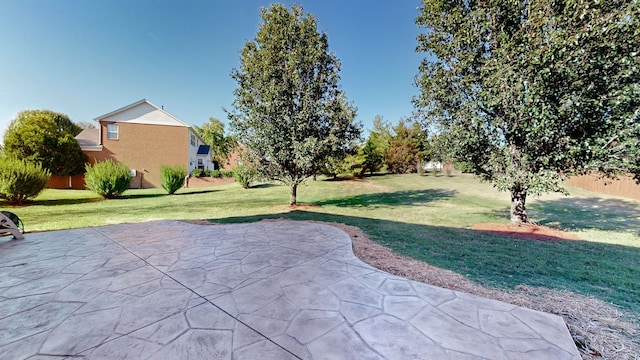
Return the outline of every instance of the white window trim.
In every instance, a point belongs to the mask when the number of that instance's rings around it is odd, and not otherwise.
[[[107,139],[110,140],[118,140],[119,138],[119,128],[118,124],[107,124]],[[111,137],[111,136],[114,132],[109,130],[110,127],[115,127],[115,137]]]

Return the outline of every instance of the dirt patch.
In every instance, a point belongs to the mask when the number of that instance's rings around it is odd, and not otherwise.
[[[234,178],[223,178],[201,177],[189,177],[187,181],[188,186],[185,188],[198,188],[216,186],[226,185],[234,182]]]
[[[514,237],[526,239],[541,240],[580,240],[577,235],[548,227],[544,226],[529,224],[514,225],[514,224],[486,223],[482,224],[477,224],[472,227],[475,230],[489,232],[494,234]]]
[[[317,221],[307,221],[309,222],[325,224],[340,228],[351,237],[354,254],[364,262],[386,272],[420,282],[449,289],[472,294],[562,316],[584,360],[618,359],[635,360],[640,359],[640,327],[637,322],[611,305],[600,300],[566,291],[520,285],[512,290],[489,288],[476,283],[463,276],[452,271],[435,267],[423,262],[410,259],[397,254],[390,249],[370,240],[362,230],[356,227],[338,223],[325,223]],[[529,230],[520,229],[521,237],[532,238],[540,234]],[[217,225],[207,221],[186,221],[193,224]],[[556,232],[552,232],[554,240],[567,239]],[[283,221],[286,219],[269,219],[264,221]],[[546,237],[551,235],[543,232]]]

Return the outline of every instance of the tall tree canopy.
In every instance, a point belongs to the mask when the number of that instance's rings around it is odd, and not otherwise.
[[[422,161],[426,155],[425,150],[427,140],[425,131],[418,122],[405,119],[400,119],[397,125],[393,127],[393,135],[390,137],[385,159],[388,171],[392,173],[412,173],[417,171],[417,166],[422,165]]]
[[[225,136],[224,131],[224,124],[218,118],[211,117],[208,122],[201,127],[194,125],[194,129],[211,148],[212,158],[219,163],[225,162],[237,144],[235,138],[232,136]]]
[[[364,157],[363,169],[363,173],[368,172],[372,174],[381,170],[384,166],[389,147],[390,140],[392,136],[392,132],[391,125],[383,119],[382,115],[376,115],[373,120],[373,128],[369,132],[368,136],[364,145],[360,150],[360,151]]]
[[[357,111],[348,101],[338,85],[340,64],[334,53],[329,51],[327,34],[318,32],[314,16],[303,12],[302,7],[295,5],[289,10],[285,5],[275,4],[261,11],[262,22],[254,39],[246,43],[242,51],[240,68],[233,70],[232,77],[239,85],[234,91],[233,112],[229,113],[231,125],[237,133],[239,142],[268,165],[261,169],[264,175],[287,184],[290,188],[290,204],[296,204],[297,186],[309,177],[319,172],[329,157],[344,158],[360,134],[360,125],[353,123]]]
[[[59,176],[75,175],[84,173],[85,165],[87,158],[81,151],[80,147],[75,137],[82,129],[70,120],[67,115],[47,110],[28,110],[20,112],[10,124],[4,136],[4,144],[3,155],[41,164],[43,168],[48,169],[52,175]]]
[[[372,174],[381,170],[384,164],[384,155],[383,151],[378,148],[375,143],[372,139],[370,134],[362,148],[361,152],[364,157],[363,169],[363,173],[368,172]]]
[[[471,0],[423,0],[416,24],[427,29],[418,38],[418,51],[427,52],[416,81],[422,92],[414,101],[423,112],[453,138],[452,145],[457,159],[472,164],[475,173],[501,190],[511,191],[511,218],[512,222],[528,222],[525,205],[527,194],[536,195],[551,191],[562,191],[561,182],[568,176],[596,171],[608,175],[636,170],[633,163],[638,161],[640,122],[640,2],[636,0],[475,1]]]
[[[386,157],[389,146],[390,140],[392,136],[392,127],[390,123],[384,120],[381,115],[376,115],[373,120],[373,128],[369,131],[369,135],[368,139],[372,142],[374,147],[378,150],[383,157]]]

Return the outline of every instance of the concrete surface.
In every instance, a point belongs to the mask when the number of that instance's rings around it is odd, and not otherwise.
[[[339,229],[325,225],[287,221],[218,226],[196,225],[173,220],[29,234],[22,240],[0,239],[0,359],[68,359],[80,357],[91,359],[497,359],[581,359],[561,317],[466,294],[435,287],[393,276],[366,265],[353,255],[349,236]]]

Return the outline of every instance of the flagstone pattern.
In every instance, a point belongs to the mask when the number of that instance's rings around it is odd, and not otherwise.
[[[58,359],[81,357],[92,359],[504,359],[581,359],[561,317],[488,299],[423,284],[388,274],[363,263],[353,255],[349,236],[337,228],[321,224],[285,221],[213,226],[191,224],[177,221],[150,222],[28,234],[24,240],[0,240],[0,359]]]

